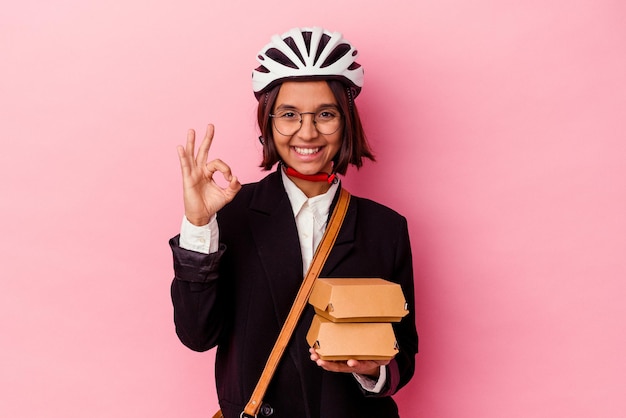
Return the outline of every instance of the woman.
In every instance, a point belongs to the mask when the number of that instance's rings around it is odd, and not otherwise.
[[[216,346],[216,384],[223,417],[239,417],[252,393],[321,238],[341,186],[337,176],[345,174],[349,164],[360,167],[364,158],[374,159],[365,138],[354,100],[361,90],[364,69],[355,62],[356,51],[341,35],[318,28],[295,29],[272,39],[257,56],[262,65],[253,71],[253,90],[259,102],[258,121],[262,136],[264,169],[278,168],[258,183],[241,186],[228,165],[218,159],[209,160],[208,155],[213,137],[212,125],[195,155],[195,133],[189,131],[186,147],[177,147],[183,176],[185,216],[180,235],[170,241],[174,256],[175,278],[171,286],[176,330],[181,341],[192,350],[204,351]],[[314,313],[310,306],[305,309],[267,391],[258,416],[289,417],[398,417],[397,407],[390,396],[407,383],[413,374],[417,340],[413,310],[394,326],[400,352],[392,361],[324,361],[308,346],[305,337]],[[394,211],[369,200],[353,196],[338,238],[319,277],[380,277],[400,284],[409,304],[413,308],[412,262],[406,220]],[[212,177],[218,172],[228,181],[225,187],[217,186]]]

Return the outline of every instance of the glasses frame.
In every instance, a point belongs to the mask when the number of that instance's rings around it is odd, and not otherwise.
[[[274,121],[273,125],[277,132],[285,136],[291,136],[296,134],[302,127],[303,119],[303,115],[309,114],[313,116],[313,124],[318,133],[322,135],[332,135],[339,131],[341,127],[341,119],[343,115],[337,107],[338,118],[340,122],[338,126],[333,132],[329,133],[325,133],[320,131],[317,125],[316,115],[324,110],[313,112],[301,112],[292,109],[288,109],[288,111],[299,115],[299,126],[294,132],[290,134],[286,134],[280,131],[276,125],[275,120],[280,118],[280,116],[276,114],[269,114],[269,117]]]

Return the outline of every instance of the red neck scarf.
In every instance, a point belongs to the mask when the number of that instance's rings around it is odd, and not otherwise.
[[[294,169],[290,167],[285,167],[285,173],[289,176],[291,176],[308,181],[319,182],[327,182],[330,184],[332,184],[336,178],[336,174],[334,173],[330,174],[322,172],[315,174],[311,175],[307,175],[300,173]]]

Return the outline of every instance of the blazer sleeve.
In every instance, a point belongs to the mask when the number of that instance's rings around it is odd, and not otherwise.
[[[225,317],[223,303],[218,296],[220,292],[219,269],[220,260],[226,248],[222,245],[217,252],[210,254],[205,254],[184,249],[179,246],[179,235],[169,241],[173,256],[174,272],[175,276],[171,285],[171,295],[174,311],[174,321],[177,335],[183,344],[195,351],[205,351],[217,345],[219,339],[225,324]]]
[[[382,391],[377,394],[366,392],[365,395],[378,397],[385,396],[391,396],[408,383],[414,374],[415,366],[415,359],[418,349],[418,337],[415,322],[415,304],[412,257],[406,218],[402,217],[395,254],[393,279],[401,285],[410,312],[399,322],[393,324],[394,331],[399,347],[398,353],[387,367],[387,381]]]

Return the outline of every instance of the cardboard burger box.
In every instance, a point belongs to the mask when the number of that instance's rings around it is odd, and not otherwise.
[[[408,312],[405,299],[399,285],[382,279],[341,278],[337,279],[317,279],[308,302],[314,306],[316,312],[306,337],[309,345],[315,349],[322,360],[389,360],[398,353],[398,347],[391,322],[399,322]]]
[[[380,278],[334,278],[330,279],[318,279],[315,283],[308,302],[313,305],[317,314],[333,322],[398,322],[408,314],[407,304],[400,285]]]
[[[350,359],[363,360],[391,360],[398,352],[397,344],[391,323],[365,323],[361,322],[355,323],[335,323],[315,314],[306,338],[309,346],[314,347],[322,360],[346,360]]]

